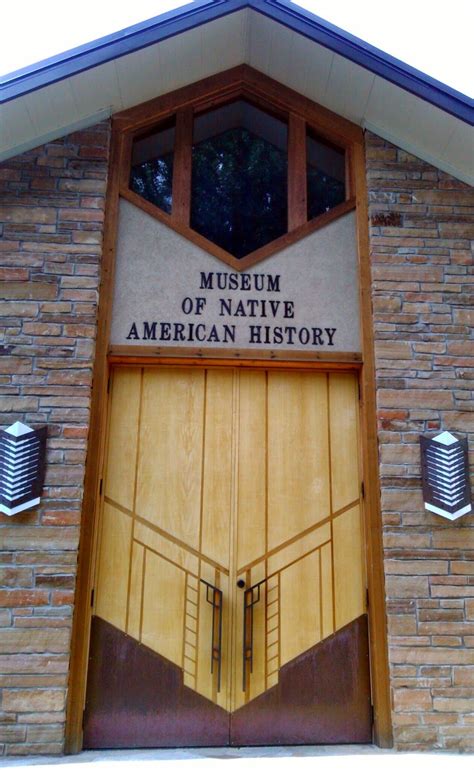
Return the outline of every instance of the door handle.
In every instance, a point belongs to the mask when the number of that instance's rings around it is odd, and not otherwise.
[[[266,582],[266,578],[245,590],[243,600],[243,681],[242,688],[245,692],[247,683],[247,675],[248,671],[252,674],[253,668],[253,608],[260,600],[260,586]]]
[[[201,578],[200,582],[206,586],[206,600],[212,607],[211,653],[211,663],[210,670],[212,675],[214,672],[214,665],[217,664],[217,692],[220,692],[221,686],[222,641],[222,604],[223,594],[221,590]]]

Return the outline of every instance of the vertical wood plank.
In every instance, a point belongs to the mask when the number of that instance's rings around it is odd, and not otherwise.
[[[345,200],[349,200],[351,198],[355,196],[354,189],[354,174],[351,148],[346,146],[345,151]]]
[[[237,567],[240,568],[265,554],[266,498],[266,373],[247,370],[241,370],[240,376],[239,442],[238,447],[238,547]]]
[[[334,518],[333,523],[334,556],[335,600],[336,630],[354,620],[365,612],[365,584],[361,558],[362,546],[362,541],[360,507],[357,505],[344,513]]]
[[[234,579],[216,570],[215,571],[216,578],[215,584],[223,593],[222,623],[221,672],[221,691],[217,695],[216,701],[218,705],[228,710],[230,709],[231,687],[231,625],[233,621],[232,613],[234,604],[231,598],[235,583]]]
[[[334,632],[333,613],[333,599],[332,576],[332,551],[331,544],[328,543],[320,549],[321,569],[321,592],[322,614],[322,639]]]
[[[136,464],[138,417],[140,402],[140,383],[141,373],[139,369],[124,369],[115,371],[113,380],[107,458],[107,471],[105,477],[105,495],[129,510],[133,510],[133,502]]]
[[[270,371],[268,377],[268,547],[272,549],[328,516],[330,511],[329,482],[327,393],[326,376],[319,374]]]
[[[360,493],[359,470],[358,433],[357,384],[355,377],[351,374],[339,373],[329,374],[330,444],[331,464],[332,501],[333,513],[348,505],[359,498]]]
[[[357,201],[356,218],[359,261],[359,274],[362,346],[364,363],[361,376],[362,403],[361,408],[361,432],[363,477],[366,493],[364,504],[364,513],[369,601],[369,627],[372,679],[371,683],[374,706],[374,729],[377,746],[388,747],[393,745],[392,731],[386,615],[383,560],[382,523],[380,509],[380,493],[375,392],[375,368],[371,292],[371,280],[368,221],[368,197],[366,178],[364,145],[361,141],[354,143],[351,149],[355,190]]]
[[[190,225],[191,197],[192,148],[193,134],[193,107],[184,107],[177,111],[176,116],[175,145],[173,167],[172,194],[172,218],[181,224]]]
[[[136,504],[136,513],[180,540],[195,548],[199,546],[199,533],[202,441],[204,392],[204,372],[198,369],[169,369],[145,370],[143,382],[142,411]]]
[[[321,635],[319,598],[320,594],[319,577],[319,551],[314,551],[281,572],[281,591],[280,606],[281,626],[280,630],[281,646],[281,654],[280,665],[282,666],[320,641]]]
[[[131,134],[126,134],[123,136],[122,153],[122,161],[120,167],[120,186],[128,188],[130,183],[131,164],[133,144],[133,138]]]
[[[253,662],[252,671],[250,675],[248,692],[246,697],[247,701],[256,697],[266,689],[265,674],[266,652],[266,585],[260,586],[260,600],[254,605],[253,622]],[[260,563],[256,568],[252,569],[251,574],[251,584],[255,584],[264,577],[264,564]],[[238,627],[240,632],[241,626]]]
[[[100,563],[96,595],[95,610],[96,614],[122,631],[126,631],[126,621],[128,590],[128,578],[131,555],[131,542],[132,518],[105,503],[103,513],[103,528],[100,547]]]
[[[306,123],[304,118],[290,112],[288,130],[288,231],[292,231],[307,221],[307,186],[306,163]]]
[[[211,673],[212,625],[213,610],[207,599],[207,586],[200,582],[198,586],[200,608],[196,632],[196,654],[197,658],[195,687],[196,691],[208,699],[213,700],[213,692],[214,678]],[[211,585],[216,585],[216,569],[202,561],[201,566],[201,578]],[[223,631],[226,635],[228,619],[228,602],[224,601]],[[222,689],[225,693],[227,689],[227,678],[229,673],[223,664],[222,671]]]
[[[215,370],[207,372],[206,414],[203,485],[202,518],[202,553],[225,567],[229,566],[230,522],[233,469],[232,444],[233,434],[233,371]]]
[[[143,601],[142,643],[173,662],[181,667],[184,635],[185,572],[167,561],[150,551],[147,553]],[[188,620],[190,627],[194,621]]]
[[[128,612],[127,633],[137,640],[140,640],[140,627],[142,612],[142,590],[144,562],[144,547],[140,544],[133,542],[132,549],[131,570],[128,603]]]

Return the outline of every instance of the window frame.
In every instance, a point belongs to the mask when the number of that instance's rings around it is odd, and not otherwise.
[[[362,136],[354,125],[245,65],[241,65],[233,70],[184,88],[122,113],[115,119],[124,135],[124,150],[122,154],[119,195],[237,271],[243,271],[353,210],[356,204],[354,195],[351,145]],[[239,99],[246,100],[260,109],[285,121],[288,127],[288,219],[287,230],[284,234],[239,259],[192,228],[190,224],[191,214],[192,152],[194,119],[204,113]],[[175,142],[173,164],[171,213],[167,213],[132,190],[129,185],[133,142],[174,117],[175,121]],[[306,138],[308,133],[314,134],[323,141],[343,151],[345,156],[345,200],[328,211],[308,220],[307,215],[307,175]]]

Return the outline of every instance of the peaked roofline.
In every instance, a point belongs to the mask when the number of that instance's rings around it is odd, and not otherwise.
[[[234,12],[248,8],[260,13],[361,66],[377,75],[469,124],[474,125],[474,100],[311,13],[286,0],[196,0],[186,5],[8,74],[0,78],[0,103],[6,102],[171,37]]]

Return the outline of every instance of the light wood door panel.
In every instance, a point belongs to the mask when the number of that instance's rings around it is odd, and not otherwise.
[[[137,453],[139,422],[141,375],[141,371],[127,369],[122,376],[113,380],[111,393],[110,414],[110,421],[107,452],[107,472],[105,476],[105,495],[109,497],[127,509],[133,509]]]
[[[320,549],[320,572],[321,576],[320,580],[321,594],[321,618],[322,638],[326,638],[335,631],[334,611],[333,580],[332,551],[331,542],[324,544]]]
[[[361,516],[359,504],[336,517],[333,522],[334,578],[334,590],[336,630],[342,627],[365,611],[365,587],[362,553]]]
[[[237,559],[238,570],[260,557],[266,550],[266,527],[267,459],[267,376],[265,372],[256,372],[245,370],[240,373],[239,381],[238,472],[238,505],[237,526],[238,530]]]
[[[360,491],[360,483],[358,463],[358,388],[356,379],[352,374],[334,373],[329,378],[329,406],[331,443],[330,448],[332,499],[333,512],[340,510],[359,498]]]
[[[280,668],[365,612],[365,583],[359,490],[357,382],[352,374],[198,367],[119,369],[113,374],[105,491],[99,552],[95,613],[182,669],[183,684],[231,713],[278,683]],[[216,649],[214,588],[221,592],[220,666]],[[250,648],[243,643],[249,617],[254,625]],[[252,599],[252,613],[244,611],[245,594]]]
[[[209,370],[206,379],[206,404],[205,437],[203,444],[202,536],[200,551],[216,562],[228,568],[230,543],[229,538],[231,512],[233,504],[234,461],[233,454],[233,422],[236,408],[234,396],[234,377],[232,371],[222,370]]]
[[[135,517],[134,524],[134,538],[136,542],[140,543],[150,550],[160,554],[171,562],[196,575],[198,574],[199,566],[199,557],[197,552],[176,540],[171,538],[168,534],[153,527],[146,522]]]
[[[102,618],[121,630],[126,630],[127,601],[132,539],[132,518],[126,514],[105,503],[103,510],[102,533],[100,545],[98,575],[96,597],[96,611]]]
[[[307,553],[317,548],[331,540],[331,527],[329,521],[325,521],[307,533],[303,531],[299,537],[293,539],[288,543],[281,546],[273,552],[269,553],[267,558],[268,572],[270,575],[280,571],[292,563],[297,561]]]
[[[137,514],[194,548],[199,548],[200,510],[204,408],[204,371],[198,370],[163,369],[158,377],[154,370],[145,370],[143,377],[143,386],[136,510]]]
[[[130,577],[130,584],[128,602],[127,627],[127,633],[136,639],[141,639],[141,623],[143,608],[143,600],[142,602],[145,560],[145,547],[136,541],[134,541],[132,551]]]
[[[327,394],[327,377],[308,373],[272,372],[268,376],[268,548],[273,548],[328,516],[330,511]]]
[[[281,642],[280,665],[285,664],[320,641],[321,637],[320,565],[320,554],[316,550],[281,571],[280,606],[280,630]]]
[[[143,596],[143,608],[141,642],[182,668],[183,657],[185,618],[184,612],[186,572],[153,552],[147,551],[145,561]],[[196,631],[196,621],[186,616],[186,623],[194,634]]]

